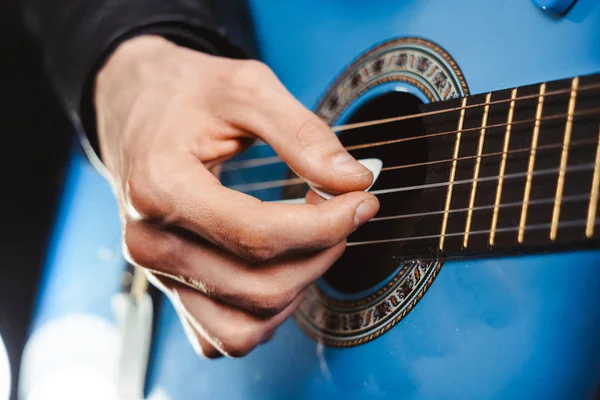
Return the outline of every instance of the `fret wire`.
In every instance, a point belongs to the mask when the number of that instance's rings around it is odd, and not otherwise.
[[[597,209],[598,199],[600,188],[600,125],[599,127],[599,134],[595,160],[595,165],[590,195],[590,199],[588,209],[588,213],[586,229],[586,237],[591,238],[594,234],[594,221],[596,217]]]
[[[569,145],[571,137],[573,122],[573,115],[575,111],[577,91],[579,82],[579,78],[577,77],[572,80],[570,100],[568,105],[567,120],[565,125],[563,150],[561,155],[560,166],[556,189],[555,201],[552,218],[552,223],[550,229],[550,239],[554,241],[556,239],[560,214],[561,200],[564,188],[565,172],[567,165],[568,159]]]
[[[517,238],[519,243],[523,242],[524,238],[530,194],[537,149],[542,116],[546,89],[546,84],[544,83],[540,85],[536,110],[534,126],[532,137],[530,154],[528,162],[528,166],[525,185],[524,194]]]
[[[484,108],[481,125],[480,135],[478,144],[477,155],[474,168],[473,179],[469,201],[469,211],[467,212],[467,216],[465,224],[465,232],[463,242],[463,247],[466,249],[468,245],[469,233],[471,227],[473,211],[476,196],[477,186],[481,163],[481,155],[483,154],[483,150],[486,133],[486,127],[488,119],[489,109],[490,108],[489,103],[491,99],[491,93],[488,93],[485,98],[486,104]]]
[[[458,154],[459,154],[462,131],[466,112],[467,96],[462,101],[462,107],[457,127],[457,131],[453,153],[453,157],[454,161],[452,163],[445,203],[445,212],[443,216],[441,230],[440,232],[439,249],[443,251],[444,247],[445,235],[449,216],[448,212],[450,208],[452,196],[453,185],[455,178]]]
[[[260,158],[247,160],[233,161],[228,162],[222,165],[221,172],[229,172],[257,167],[264,166],[276,163],[283,163],[283,160],[278,156],[269,156]],[[449,135],[458,133],[453,130],[412,137],[395,139],[385,141],[368,143],[343,147],[349,151],[367,148],[377,147],[406,142],[414,140],[418,140]],[[573,117],[592,115],[600,113],[600,108],[593,108],[575,113]],[[556,120],[568,115],[562,113],[547,116],[543,118],[543,121]],[[535,122],[535,119],[526,119],[524,120],[513,121],[512,126]],[[487,125],[487,129],[495,128],[506,127],[506,123]],[[461,132],[466,132],[479,131],[482,127],[464,128]]]
[[[515,106],[515,100],[517,93],[517,87],[511,91],[511,100],[509,107],[507,118],[507,125],[505,133],[502,156],[499,169],[499,177],[497,187],[492,219],[489,240],[489,245],[492,246],[494,245],[495,236],[498,219],[499,207],[501,199],[508,151],[510,141],[510,137]]]
[[[345,245],[348,247],[353,247],[365,245],[379,244],[405,241],[420,240],[435,239],[440,237],[440,235],[433,235],[429,235],[405,237],[387,239],[353,242],[349,242]],[[569,228],[585,226],[588,220],[580,219],[579,220],[563,221],[559,224],[561,228]],[[536,224],[527,226],[529,230],[544,230],[549,228],[552,225],[548,223],[546,224]],[[497,233],[514,232],[518,230],[518,227],[507,227],[503,228],[497,228]],[[471,231],[470,235],[489,234],[490,230],[480,230],[476,231]],[[445,237],[455,237],[464,235],[464,232],[445,233]],[[600,219],[595,219],[595,225],[600,224]]]

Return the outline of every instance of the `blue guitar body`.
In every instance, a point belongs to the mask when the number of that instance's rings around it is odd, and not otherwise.
[[[588,399],[600,394],[600,251],[589,250],[548,254],[486,259],[448,260],[416,306],[386,332],[357,346],[322,346],[298,326],[296,319],[287,320],[273,339],[243,359],[206,360],[195,355],[170,304],[165,301],[160,309],[147,386],[149,399],[197,399],[334,398],[345,399],[389,398],[398,399]],[[600,1],[578,0],[563,17],[550,15],[528,0],[416,0],[394,1],[319,0],[285,1],[252,0],[250,6],[262,59],[274,70],[290,91],[308,107],[314,109],[335,80],[354,60],[380,44],[411,37],[442,48],[458,69],[457,96],[600,72]],[[108,186],[80,153],[73,154],[41,286],[31,340],[54,324],[75,315],[105,322],[108,333],[115,322],[109,299],[118,290],[124,261],[120,255],[120,225],[115,202]],[[337,116],[336,122],[343,122],[358,104],[388,91],[405,91],[428,103],[432,98],[407,80],[375,84]],[[232,173],[222,176],[226,184],[242,184],[248,176]],[[253,148],[244,157],[249,158],[272,154],[265,146]],[[271,169],[269,180],[284,179],[285,169]],[[344,298],[323,284],[322,291]]]

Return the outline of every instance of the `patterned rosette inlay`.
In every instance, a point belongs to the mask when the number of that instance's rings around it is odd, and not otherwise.
[[[303,330],[314,339],[331,346],[346,347],[358,345],[374,339],[395,326],[417,303],[432,283],[442,264],[440,260],[413,260],[402,265],[396,274],[380,289],[359,300],[346,301],[330,297],[315,284],[308,291],[307,298],[295,313],[295,319]],[[334,124],[348,107],[362,94],[379,85],[389,82],[402,82],[416,88],[431,102],[453,99],[467,95],[468,89],[462,73],[453,59],[440,47],[428,41],[417,38],[403,38],[384,43],[370,50],[353,62],[336,80],[322,98],[316,110],[317,114],[330,125]]]

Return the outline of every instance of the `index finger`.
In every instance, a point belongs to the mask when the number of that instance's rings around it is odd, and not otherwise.
[[[328,248],[341,242],[359,226],[374,216],[378,210],[379,204],[375,196],[365,192],[353,192],[344,194],[319,204],[290,204],[270,202],[263,202],[249,195],[224,187],[213,178],[207,179],[208,172],[196,159],[179,169],[184,172],[177,174],[172,183],[175,189],[160,197],[165,203],[159,208],[170,211],[171,215],[163,217],[174,224],[189,230],[220,246],[246,259],[266,260],[290,251]]]

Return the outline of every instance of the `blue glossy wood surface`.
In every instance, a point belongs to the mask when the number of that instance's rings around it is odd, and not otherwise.
[[[404,399],[588,399],[600,386],[600,252],[586,252],[446,263],[430,289],[412,312],[388,333],[365,345],[347,349],[322,348],[302,333],[291,319],[284,324],[273,340],[243,359],[204,360],[195,356],[170,305],[165,304],[160,314],[149,384],[151,396],[181,400],[192,399],[336,398],[345,399],[385,398]],[[316,0],[286,1],[254,0],[250,2],[262,56],[293,94],[311,109],[335,77],[355,58],[376,44],[392,38],[414,36],[434,41],[451,54],[462,70],[472,93],[476,93],[600,71],[600,3],[595,0],[579,0],[563,19],[552,17],[527,0],[464,0],[457,2],[442,0],[380,0],[371,2],[354,0]],[[80,155],[75,155],[66,185],[61,212],[51,245],[34,327],[69,313],[86,312],[111,320],[108,302],[118,283],[121,257],[97,259],[98,248],[118,249],[119,221],[109,188]]]

